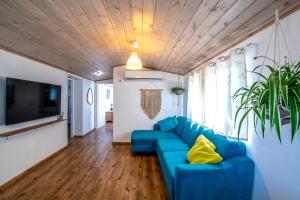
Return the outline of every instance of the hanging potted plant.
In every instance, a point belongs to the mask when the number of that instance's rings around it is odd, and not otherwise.
[[[185,89],[182,87],[177,86],[172,88],[171,87],[171,92],[177,95],[181,95],[184,91]]]
[[[252,72],[260,77],[261,80],[256,81],[251,85],[247,87],[243,87],[236,91],[232,99],[240,98],[240,103],[235,114],[235,125],[238,125],[238,137],[239,137],[242,125],[247,116],[252,112],[254,115],[254,124],[255,130],[258,124],[260,124],[263,138],[265,136],[266,126],[266,120],[269,119],[270,125],[271,128],[275,126],[276,132],[279,140],[281,143],[281,124],[284,123],[289,122],[291,127],[291,142],[294,139],[296,132],[299,128],[300,124],[299,108],[300,104],[300,60],[298,63],[294,64],[287,63],[280,67],[274,60],[266,57],[266,59],[271,60],[274,65],[258,65]],[[271,74],[267,77],[262,74],[263,73],[256,71],[261,68],[267,68],[270,73]]]

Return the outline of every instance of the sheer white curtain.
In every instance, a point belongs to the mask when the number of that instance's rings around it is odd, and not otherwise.
[[[188,116],[194,121],[198,121],[196,122],[202,123],[203,119],[202,118],[203,114],[203,110],[202,109],[203,105],[202,100],[203,102],[202,93],[202,73],[199,69],[192,74],[189,75],[189,81],[188,100],[188,105],[194,105],[188,107]]]
[[[246,63],[244,51],[240,53],[236,53],[234,50],[231,54],[231,81],[230,85],[231,89],[231,96],[235,95],[234,94],[239,88],[247,85],[247,78]],[[231,108],[232,112],[231,123],[232,129],[231,134],[228,135],[235,138],[237,133],[238,127],[238,123],[236,125],[234,124],[235,114],[240,103],[241,99],[240,97],[236,98],[236,99],[231,101]],[[248,126],[247,119],[246,119],[241,128],[241,133],[240,138],[247,138]],[[242,118],[242,112],[240,112],[240,113],[237,117],[237,123],[238,121],[239,123],[241,116]]]
[[[204,101],[203,108],[204,112],[203,119],[203,125],[205,126],[213,129],[215,125],[216,113],[216,74],[215,67],[206,66],[204,70],[204,93],[203,97]]]
[[[193,97],[194,81],[194,77],[193,73],[190,73],[188,77],[188,92],[187,107],[187,117],[191,119],[192,119],[192,110],[194,109],[193,106]]]
[[[205,66],[199,69],[189,76],[188,110],[192,119],[207,127],[212,129],[216,132],[235,138],[237,137],[237,126],[234,128],[234,118],[240,99],[232,100],[232,97],[236,90],[243,86],[246,86],[247,82],[247,69],[252,69],[255,62],[253,58],[256,54],[256,47],[250,47],[238,52],[232,51],[228,58],[218,59],[214,66]],[[248,126],[245,122],[241,132],[240,138],[247,139]],[[242,116],[238,116],[239,119]]]
[[[195,71],[194,76],[194,87],[193,92],[194,90],[193,104],[195,109],[193,109],[192,115],[192,119],[193,121],[202,122],[203,119],[202,118],[203,111],[202,108],[202,86],[201,81],[202,83],[201,74],[202,74],[201,71]]]
[[[228,59],[224,60],[218,60],[216,63],[216,85],[217,83],[216,92],[216,123],[214,129],[217,132],[222,133],[226,135],[228,135],[232,132],[231,125],[231,106],[230,101],[231,103],[230,84],[230,61],[231,60]]]

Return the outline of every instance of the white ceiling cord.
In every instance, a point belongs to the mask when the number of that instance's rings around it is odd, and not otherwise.
[[[267,55],[270,49],[270,46],[272,41],[274,42],[274,46],[273,59],[275,65],[280,69],[281,67],[280,61],[281,57],[281,51],[280,40],[280,36],[283,41],[288,54],[288,57],[285,56],[285,63],[290,62],[292,62],[292,59],[288,44],[281,25],[279,17],[279,13],[278,9],[275,9],[275,18],[274,25],[267,44],[267,47],[263,56],[262,55],[263,59],[264,57],[262,65],[264,66],[267,59],[268,59]],[[260,70],[260,73],[262,73],[262,67]]]

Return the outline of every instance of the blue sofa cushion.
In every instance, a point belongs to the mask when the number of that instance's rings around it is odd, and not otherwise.
[[[161,154],[165,152],[174,151],[188,151],[190,148],[187,144],[180,139],[178,138],[165,138],[163,139],[158,139],[157,142],[157,153],[159,153]]]
[[[174,192],[173,199],[197,199],[210,200],[212,199],[249,200],[251,196],[253,177],[254,165],[253,161],[245,156],[236,156],[217,164],[178,164],[175,171]]]
[[[131,145],[131,151],[134,153],[152,153],[156,152],[156,145],[154,141],[153,142],[145,143],[136,143]]]
[[[207,139],[208,137],[208,139],[213,137],[214,135],[214,134],[213,130],[205,128],[203,128],[201,134],[203,134]]]
[[[179,123],[176,116],[174,115],[175,116],[171,117],[174,127],[174,131],[176,129]]]
[[[177,117],[178,124],[176,129],[175,132],[178,136],[181,134],[184,127],[185,123],[187,119],[187,118],[183,116],[178,116],[180,117]]]
[[[253,161],[245,156],[246,152],[245,144],[236,140],[229,139],[224,136],[215,133],[211,130],[201,127],[193,123],[185,117],[177,117],[178,124],[173,133],[169,131],[165,132],[156,130],[151,130],[133,131],[132,136],[132,152],[136,153],[149,152],[156,152],[161,166],[164,178],[169,194],[170,199],[182,200],[189,199],[250,199],[251,195],[253,179],[254,165]],[[205,165],[193,164],[188,163],[186,157],[189,149],[193,144],[199,134],[202,134],[215,144],[216,150],[225,160],[218,164],[209,164]],[[176,124],[172,121],[174,117],[170,117],[173,124]]]
[[[155,123],[153,126],[153,130],[160,130],[158,123]]]
[[[172,131],[176,128],[177,124],[177,118],[175,122],[174,117],[168,117],[164,119],[159,121],[158,123],[159,127],[160,130],[163,131]]]
[[[190,139],[191,141],[190,136],[194,137],[194,136],[199,133],[197,133],[198,128],[198,124],[194,123],[190,120],[186,120],[184,123],[184,126],[180,135],[179,135],[181,139],[183,139],[187,144]]]
[[[216,150],[224,159],[228,159],[235,156],[245,156],[246,154],[246,147],[244,143],[237,140],[230,139],[225,136],[218,134],[216,134],[211,130],[206,129],[201,133],[206,137],[216,146]]]
[[[175,170],[177,165],[182,164],[188,164],[187,159],[186,161],[186,156],[188,152],[189,151],[175,151],[173,152],[166,152],[162,154],[162,160],[167,168],[170,176],[174,179],[175,175]]]
[[[183,140],[184,141],[191,147],[194,145],[195,141],[199,135],[200,133],[199,127],[198,124],[194,123],[196,124],[192,124],[191,126],[187,125],[187,127],[185,127],[181,135],[181,137]]]
[[[175,134],[170,132],[157,131],[153,130],[137,130],[132,132],[131,141],[132,144],[139,143],[143,143],[156,142],[157,139],[162,138],[177,138],[179,137]]]

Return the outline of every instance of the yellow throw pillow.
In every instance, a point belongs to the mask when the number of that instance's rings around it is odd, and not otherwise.
[[[187,156],[189,163],[194,164],[199,164],[218,163],[220,162],[224,159],[214,150],[216,149],[215,145],[204,136],[202,135],[200,135],[197,139],[195,143],[188,153]]]

